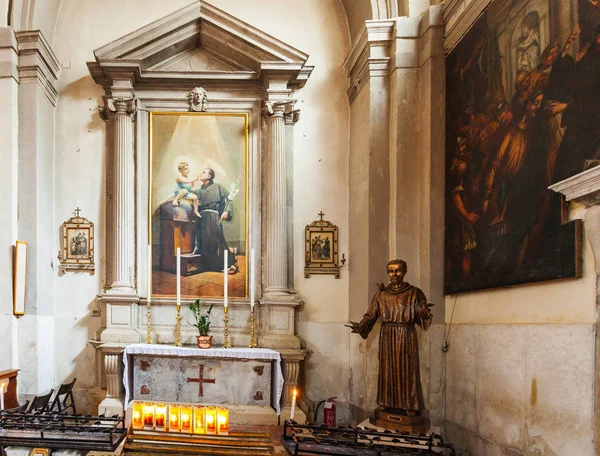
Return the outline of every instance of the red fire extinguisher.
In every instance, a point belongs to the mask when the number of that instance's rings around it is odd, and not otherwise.
[[[324,411],[324,424],[328,427],[336,427],[336,406],[335,404],[337,397],[333,397],[325,400]]]

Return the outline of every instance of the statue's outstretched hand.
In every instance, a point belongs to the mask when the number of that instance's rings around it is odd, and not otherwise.
[[[353,322],[351,320],[349,325],[347,324],[343,326],[345,326],[351,328],[351,332],[354,333],[358,333],[360,328],[360,324],[357,322]]]
[[[431,310],[431,308],[436,305],[431,303],[425,303],[425,302],[420,305],[418,310],[419,312],[420,317],[424,319],[430,318],[432,317]]]

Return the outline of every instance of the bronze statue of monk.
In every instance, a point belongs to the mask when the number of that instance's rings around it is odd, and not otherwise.
[[[396,259],[389,262],[387,268],[390,283],[387,287],[379,284],[380,289],[373,297],[368,309],[360,323],[354,322],[347,326],[351,328],[353,333],[357,333],[366,339],[377,319],[381,319],[381,325],[379,345],[379,374],[377,403],[386,410],[393,411],[412,416],[419,415],[424,408],[424,404],[421,384],[416,324],[424,330],[428,330],[432,320],[430,309],[434,304],[428,304],[425,296],[421,290],[403,281],[408,267],[403,260]]]

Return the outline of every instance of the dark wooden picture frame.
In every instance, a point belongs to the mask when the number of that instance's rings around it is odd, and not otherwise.
[[[330,222],[323,220],[324,213],[320,212],[320,219],[306,226],[305,231],[305,263],[304,274],[305,278],[309,278],[311,274],[333,274],[337,280],[340,278],[340,267],[338,263],[338,227]]]

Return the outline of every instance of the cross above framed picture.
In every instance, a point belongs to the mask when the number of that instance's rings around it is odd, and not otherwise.
[[[87,219],[79,216],[80,208],[75,209],[75,216],[63,223],[62,230],[62,247],[58,254],[58,258],[60,262],[60,268],[61,272],[72,271],[85,271],[93,275],[95,270],[94,257],[94,224]]]
[[[333,274],[337,280],[340,278],[340,267],[338,263],[338,227],[330,222],[323,220],[324,213],[321,211],[318,215],[320,216],[320,220],[315,221],[305,227],[305,263],[304,274],[305,278],[309,278],[311,274]]]

